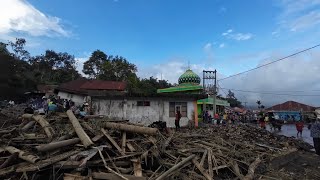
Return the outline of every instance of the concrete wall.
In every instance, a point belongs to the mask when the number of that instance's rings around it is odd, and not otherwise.
[[[58,96],[60,96],[61,99],[71,99],[74,103],[75,101],[75,105],[77,105],[75,106],[82,105],[84,101],[84,97],[86,96],[81,95],[73,94],[65,92],[63,92],[59,91]]]
[[[96,114],[104,115],[110,118],[122,119],[126,119],[134,123],[138,123],[148,125],[156,121],[166,121],[168,127],[174,127],[175,117],[169,117],[169,102],[175,102],[171,100],[163,100],[159,99],[153,100],[148,100],[144,99],[144,101],[150,101],[150,106],[137,106],[137,100],[118,100],[96,99],[92,99],[92,104]],[[182,117],[180,123],[181,126],[187,125],[189,120],[193,119],[194,106],[192,101],[180,101],[180,100],[176,102],[187,102],[187,117]]]

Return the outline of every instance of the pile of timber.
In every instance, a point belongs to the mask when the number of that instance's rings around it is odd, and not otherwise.
[[[0,129],[0,179],[9,178],[18,179],[108,179],[112,180],[129,179],[136,180],[187,179],[255,179],[261,177],[264,173],[272,171],[275,163],[281,161],[281,157],[286,157],[292,152],[313,148],[306,144],[287,137],[275,135],[266,131],[246,125],[226,126],[216,126],[194,129],[182,129],[176,133],[172,130],[165,134],[156,129],[126,122],[113,122],[103,119],[87,119],[83,120],[77,119],[70,110],[65,113],[47,116],[23,114],[20,119],[21,123]]]

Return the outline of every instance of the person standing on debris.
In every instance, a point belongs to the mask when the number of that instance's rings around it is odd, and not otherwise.
[[[318,116],[317,118],[313,124],[311,126],[310,132],[311,132],[310,134],[313,139],[314,145],[315,150],[317,155],[320,155],[320,119]]]
[[[259,122],[260,126],[262,129],[266,129],[266,127],[265,118],[262,114],[259,119]]]
[[[297,121],[295,125],[296,125],[297,134],[297,138],[299,135],[300,133],[300,137],[302,137],[302,133],[304,125],[303,121],[302,120],[298,120],[300,121]]]
[[[177,132],[180,128],[180,123],[181,115],[180,111],[177,111],[175,119],[175,124],[176,130]]]

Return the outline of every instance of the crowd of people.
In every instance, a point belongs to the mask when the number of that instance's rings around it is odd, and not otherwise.
[[[208,111],[205,111],[202,116],[202,118],[204,123],[215,124],[235,124],[241,122],[248,122],[250,119],[250,115],[245,115],[238,113],[234,112],[230,113],[224,112],[226,113],[217,113],[212,116]]]
[[[56,112],[65,112],[68,110],[72,110],[76,117],[80,117],[80,118],[85,116],[91,114],[91,110],[89,106],[89,103],[85,102],[80,106],[76,106],[75,102],[69,99],[61,99],[58,95],[58,97],[51,96],[47,98],[46,96],[41,97],[43,98],[35,97],[37,98],[32,98],[27,102],[28,106],[25,110],[25,113],[32,113],[32,115],[35,111],[36,113],[44,115]]]

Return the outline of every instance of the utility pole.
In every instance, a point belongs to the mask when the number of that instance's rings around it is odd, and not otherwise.
[[[205,92],[208,93],[208,94],[213,96],[213,113],[216,114],[216,104],[217,88],[217,82],[216,75],[217,71],[216,70],[212,71],[207,71],[203,70],[203,88]],[[205,104],[204,106],[204,112],[206,109]],[[213,89],[211,88],[212,86],[213,84]],[[206,87],[207,89],[208,88],[207,92],[206,91]],[[206,82],[206,81],[210,81],[207,83]],[[209,86],[207,87],[206,84],[207,85]]]

